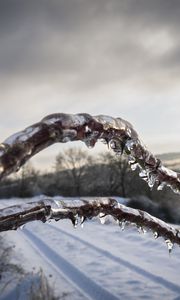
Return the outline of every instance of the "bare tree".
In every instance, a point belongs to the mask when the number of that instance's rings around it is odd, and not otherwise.
[[[79,196],[81,195],[82,183],[85,172],[88,166],[92,165],[92,158],[91,156],[87,154],[87,152],[79,148],[70,148],[65,151],[61,152],[57,155],[56,160],[55,166],[57,175],[60,172],[65,171],[67,175],[68,184],[71,185],[70,183],[71,183],[75,190],[75,194]]]
[[[102,169],[105,169],[104,179],[105,185],[106,183],[106,188],[108,192],[108,195],[114,195],[118,194],[122,196],[123,197],[127,197],[128,191],[128,187],[130,179],[129,175],[131,171],[128,162],[126,158],[119,155],[114,155],[109,152],[107,153],[100,154],[99,159],[101,166]]]

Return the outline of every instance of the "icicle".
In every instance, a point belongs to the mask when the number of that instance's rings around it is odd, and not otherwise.
[[[144,170],[142,169],[139,174],[140,177],[147,182],[148,180],[148,175],[146,171],[147,170]]]
[[[171,253],[173,248],[173,244],[170,239],[166,239],[168,240],[165,240],[165,242],[167,246],[169,253],[170,254]]]
[[[171,186],[172,191],[177,194],[179,193],[179,188]],[[168,186],[168,185],[167,184],[167,186]]]
[[[71,220],[72,223],[74,228],[76,228],[79,223],[79,219],[78,215],[75,215]]]
[[[116,153],[122,155],[123,153],[123,147],[122,149],[121,141],[117,139],[111,139],[109,142],[109,147]]]
[[[155,231],[153,234],[155,239],[157,239],[159,236],[158,232]]]
[[[95,144],[94,140],[88,139],[84,141],[86,142],[85,143],[88,148],[91,149],[93,148]]]
[[[165,182],[162,182],[158,185],[157,190],[162,190],[166,184]]]
[[[84,227],[84,223],[86,219],[83,215],[80,219],[80,224],[82,228]]]
[[[120,226],[122,231],[124,231],[125,227],[127,222],[124,220],[120,221],[119,222],[119,226]]]
[[[113,139],[109,141],[109,144],[110,148],[114,150],[115,148],[116,150],[116,144],[115,139],[114,141]]]
[[[156,181],[156,176],[154,176],[154,174],[149,173],[148,180],[148,185],[150,188],[151,189],[152,189]]]
[[[139,165],[138,163],[132,163],[134,164],[130,164],[131,170],[134,171],[136,170]]]
[[[19,227],[22,231],[24,229],[25,225],[25,224],[24,224]]]
[[[87,133],[91,133],[92,132],[91,127],[90,129],[88,125],[86,125],[85,128],[85,132]]]
[[[132,139],[128,139],[130,140],[127,140],[125,145],[130,152],[133,150],[134,142]]]
[[[129,155],[128,157],[128,161],[130,164],[134,164],[136,161],[136,160],[133,156]]]
[[[147,230],[142,226],[138,226],[138,232],[141,233],[146,234],[147,232]]]
[[[99,213],[99,215],[100,223],[104,225],[106,221],[106,215],[102,213]]]
[[[32,153],[32,149],[29,148],[27,152],[27,155],[31,156]]]
[[[18,172],[20,170],[20,166],[17,166],[15,172]]]
[[[105,139],[100,139],[100,143],[101,142],[106,145],[107,145],[107,140]]]

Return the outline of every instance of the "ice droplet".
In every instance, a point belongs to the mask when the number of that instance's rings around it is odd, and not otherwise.
[[[84,227],[84,223],[86,218],[83,216],[80,218],[80,224],[82,228]]]
[[[170,239],[166,239],[168,240],[165,240],[165,242],[167,246],[169,253],[170,254],[171,253],[173,248],[173,244]]]
[[[153,234],[155,239],[157,239],[159,236],[158,232],[155,231]]]
[[[102,139],[99,140],[104,144],[107,145],[107,140],[102,138]]]
[[[166,184],[165,182],[162,182],[158,185],[157,190],[162,190]]]
[[[88,125],[86,125],[85,128],[85,132],[87,133],[91,133],[92,132],[91,127],[90,129]]]
[[[24,224],[19,227],[22,231],[24,229],[25,225],[25,224]]]
[[[136,170],[139,164],[137,163],[132,163],[134,164],[130,164],[131,170],[134,171]]]
[[[132,164],[136,162],[136,159],[132,156],[131,155],[128,157],[128,161],[131,165]]]
[[[101,224],[103,224],[104,225],[106,221],[106,215],[102,213],[99,213],[99,217]]]
[[[75,215],[71,220],[72,223],[74,227],[75,229],[79,223],[79,219],[78,215]]]
[[[138,226],[138,232],[141,233],[146,234],[147,232],[147,231],[144,227],[140,226]]]
[[[148,186],[152,189],[156,181],[156,176],[152,175],[154,174],[149,174],[148,181]]]
[[[18,172],[20,170],[20,166],[19,164],[16,168],[15,172]]]
[[[142,169],[139,174],[139,175],[144,181],[148,182],[148,175],[147,171]]]
[[[92,139],[86,139],[85,142],[86,146],[90,149],[92,149],[95,145],[96,141]]]
[[[119,226],[120,226],[122,231],[124,231],[126,225],[126,221],[123,220],[119,222]]]
[[[134,141],[131,139],[127,140],[127,141],[125,145],[130,152],[131,152],[132,149],[133,151]]]
[[[29,156],[32,154],[32,149],[30,148],[28,149],[26,154]]]
[[[140,177],[143,178],[147,178],[147,174],[146,170],[141,170],[141,172],[139,174]]]
[[[123,151],[122,146],[120,140],[116,139],[111,139],[109,142],[109,146],[113,151],[117,153],[122,154]]]

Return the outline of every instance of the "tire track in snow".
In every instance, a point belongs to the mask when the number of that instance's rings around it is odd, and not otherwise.
[[[28,229],[25,228],[23,231],[24,235],[29,239],[34,247],[40,254],[44,256],[45,260],[47,260],[50,264],[54,266],[56,270],[62,274],[62,272],[68,281],[69,281],[85,295],[89,298],[95,300],[116,300],[120,299],[118,298],[111,293],[105,289],[103,288],[82,272],[80,270],[70,263],[58,253],[51,248],[44,242],[38,237]]]
[[[180,286],[177,285],[157,275],[155,275],[143,269],[142,268],[114,255],[109,252],[108,251],[98,247],[70,233],[66,232],[66,231],[56,227],[57,226],[45,224],[47,226],[49,226],[55,230],[79,242],[92,249],[111,260],[119,264],[124,266],[132,271],[133,271],[151,280],[157,284],[161,285],[166,288],[170,290],[179,294],[180,294]]]

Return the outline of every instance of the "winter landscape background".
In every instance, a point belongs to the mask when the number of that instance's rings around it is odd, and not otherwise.
[[[180,34],[180,0],[110,0],[50,0],[0,0],[0,141],[2,142],[10,135],[40,120],[47,115],[58,112],[71,113],[85,112],[94,115],[100,114],[123,118],[131,122],[148,148],[160,158],[166,166],[176,171],[180,171],[180,124],[179,120],[180,104]],[[46,224],[38,222],[30,223],[21,230],[7,232],[0,235],[0,299],[42,300],[69,299],[171,299],[176,300],[180,299],[180,250],[176,246],[170,256],[163,239],[154,239],[150,233],[140,234],[134,227],[123,230],[110,220],[103,226],[98,218],[74,229],[68,221],[53,222]],[[42,195],[65,198],[70,197],[75,198],[91,196],[112,196],[132,207],[143,209],[154,215],[179,228],[180,220],[180,197],[167,188],[160,191],[150,189],[145,182],[140,179],[136,172],[131,172],[125,157],[114,156],[101,142],[93,149],[87,149],[80,141],[73,144],[54,145],[37,155],[17,173],[5,178],[0,184],[0,208],[28,201],[40,200]]]

